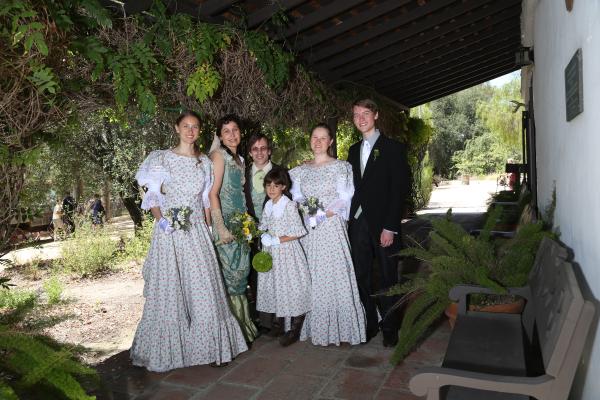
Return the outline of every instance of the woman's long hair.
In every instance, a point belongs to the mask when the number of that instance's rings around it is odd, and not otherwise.
[[[216,135],[221,139],[221,131],[224,125],[228,124],[232,122],[236,123],[236,124],[240,130],[240,136],[241,134],[241,122],[238,116],[234,114],[227,114],[218,120],[216,124]],[[221,147],[230,155],[231,155],[234,160],[238,166],[243,166],[242,160],[238,153],[236,147],[236,152],[235,154],[226,146],[221,142]]]

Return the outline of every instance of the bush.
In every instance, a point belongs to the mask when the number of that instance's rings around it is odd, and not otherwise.
[[[48,304],[56,304],[61,301],[61,297],[64,287],[57,277],[54,276],[44,282],[43,287],[48,297]]]
[[[29,307],[34,305],[36,300],[36,296],[34,292],[29,290],[5,289],[0,289],[0,309],[17,309]]]
[[[152,217],[146,216],[143,221],[142,228],[136,230],[134,237],[126,242],[123,253],[123,260],[140,260],[145,258],[148,252],[154,227],[154,220]]]
[[[100,226],[93,226],[88,222],[84,222],[78,226],[72,239],[64,242],[62,249],[62,258],[59,262],[65,270],[76,274],[82,277],[94,275],[115,268],[115,256],[117,249],[117,245],[116,241],[112,239],[106,229]]]

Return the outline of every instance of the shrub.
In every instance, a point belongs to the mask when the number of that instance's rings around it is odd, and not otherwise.
[[[135,236],[126,242],[123,253],[123,260],[140,260],[145,258],[148,252],[154,227],[154,220],[152,217],[146,216],[143,221],[141,229],[136,229]]]
[[[18,309],[33,306],[36,300],[36,296],[34,291],[13,289],[13,290],[4,288],[0,290],[0,309]]]
[[[112,239],[106,229],[100,226],[93,226],[88,222],[83,222],[77,229],[71,240],[64,242],[62,249],[62,258],[59,262],[65,270],[76,274],[82,277],[94,275],[115,268],[115,256],[117,249],[117,245],[116,241]]]
[[[56,304],[61,301],[61,297],[64,287],[57,277],[54,276],[44,282],[43,287],[48,297],[48,304]]]

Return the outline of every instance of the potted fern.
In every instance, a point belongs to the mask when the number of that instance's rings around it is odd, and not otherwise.
[[[451,303],[447,295],[451,288],[459,284],[477,284],[488,288],[501,295],[505,295],[508,287],[523,286],[526,282],[531,268],[534,262],[536,253],[542,238],[552,234],[544,230],[541,222],[524,224],[512,239],[493,239],[489,234],[498,217],[499,209],[490,212],[480,236],[473,237],[458,224],[451,221],[451,209],[444,218],[431,220],[433,228],[429,235],[428,249],[415,242],[415,246],[402,250],[400,254],[404,257],[414,257],[424,262],[427,268],[406,281],[391,288],[386,295],[400,295],[398,305],[408,303],[399,332],[399,341],[396,347],[391,361],[396,364],[406,356]]]

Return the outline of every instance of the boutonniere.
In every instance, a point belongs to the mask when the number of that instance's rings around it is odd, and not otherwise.
[[[376,161],[379,156],[379,153],[380,155],[379,149],[374,149],[373,152],[373,160]]]

